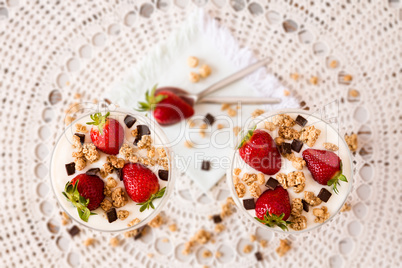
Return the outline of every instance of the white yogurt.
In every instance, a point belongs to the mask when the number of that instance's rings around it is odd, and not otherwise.
[[[301,231],[296,231],[290,228],[286,233],[298,233],[310,230],[322,224],[314,222],[315,217],[312,212],[313,208],[319,208],[323,206],[327,207],[331,217],[325,223],[329,221],[340,209],[343,205],[351,189],[353,180],[352,175],[352,166],[350,152],[344,140],[338,135],[337,131],[324,121],[303,111],[295,112],[283,112],[295,120],[298,114],[309,120],[306,126],[312,125],[321,130],[321,134],[312,148],[321,150],[325,150],[323,143],[328,142],[332,143],[338,146],[339,150],[334,152],[341,158],[343,165],[343,173],[348,180],[348,183],[341,181],[338,186],[339,194],[335,194],[331,187],[322,185],[315,181],[306,166],[301,170],[304,174],[306,179],[306,185],[304,189],[301,193],[295,193],[292,186],[287,189],[291,203],[294,197],[304,199],[304,191],[309,191],[317,195],[322,188],[325,188],[333,194],[327,203],[323,202],[319,205],[310,208],[308,213],[303,210],[302,215],[307,218],[307,228]],[[227,177],[230,188],[235,201],[242,211],[256,223],[262,226],[265,226],[254,219],[255,215],[255,210],[245,210],[243,204],[243,199],[252,198],[248,190],[243,198],[238,198],[233,185],[233,171],[236,167],[241,169],[241,174],[237,177],[242,178],[244,173],[261,173],[246,164],[239,154],[237,149],[233,159],[232,169],[228,171]],[[276,113],[272,115],[263,115],[259,118],[264,119],[257,124],[257,129],[263,129],[269,133],[274,140],[278,136],[278,127],[273,131],[269,131],[264,128],[264,121],[272,121],[273,116],[281,113]],[[283,173],[287,174],[293,171],[298,171],[292,165],[290,161],[281,156],[282,160],[282,165],[281,170],[277,173]],[[292,150],[296,157],[302,157],[302,152],[310,147],[304,144],[299,154]],[[275,175],[265,175],[265,182],[271,177],[275,178]],[[296,124],[293,128],[299,131],[303,128]],[[268,189],[263,185],[260,186],[262,193]],[[281,232],[283,231],[278,227],[272,228],[266,227]],[[287,139],[286,142],[292,142]]]
[[[129,222],[136,218],[142,221],[134,227],[137,228],[145,224],[159,213],[162,207],[166,202],[173,189],[173,180],[171,162],[169,164],[169,179],[167,182],[159,179],[160,189],[167,187],[163,197],[153,201],[156,210],[150,208],[141,213],[139,210],[141,208],[126,194],[129,201],[126,205],[120,208],[116,208],[117,211],[122,210],[127,210],[131,214],[124,220],[117,219],[115,222],[109,223],[104,212],[100,207],[93,211],[98,214],[90,216],[88,222],[85,222],[79,218],[77,210],[72,204],[62,193],[67,182],[72,180],[76,176],[83,173],[92,168],[101,168],[106,161],[107,154],[99,151],[101,156],[97,162],[88,164],[82,171],[76,171],[74,175],[68,176],[66,172],[65,164],[75,161],[71,154],[75,149],[72,148],[72,137],[75,132],[75,124],[79,123],[86,126],[88,130],[85,137],[85,142],[91,142],[90,133],[91,126],[85,123],[91,121],[89,114],[74,121],[64,132],[57,143],[52,156],[50,172],[51,183],[58,201],[69,216],[78,222],[86,226],[97,230],[114,232],[127,230]],[[118,120],[125,130],[124,143],[132,145],[135,138],[131,134],[131,130],[135,129],[137,125],[147,125],[151,132],[153,144],[156,148],[168,143],[166,137],[158,126],[147,118],[135,113],[119,109],[118,111],[111,112],[109,117]],[[137,119],[136,123],[129,129],[124,123],[124,118],[128,113]],[[113,177],[118,183],[117,187],[124,188],[124,184],[117,176],[115,172],[102,179],[106,182],[108,177]],[[158,176],[158,170],[163,168],[158,165],[152,166],[147,166]],[[146,156],[146,150],[139,150],[141,156]],[[164,147],[168,154],[170,156],[168,149]],[[120,154],[116,156],[122,157]]]

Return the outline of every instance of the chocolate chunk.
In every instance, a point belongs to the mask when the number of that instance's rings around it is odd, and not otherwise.
[[[68,232],[71,236],[72,237],[73,237],[78,234],[79,234],[80,230],[75,224],[71,229],[68,230]]]
[[[137,120],[137,119],[130,115],[126,115],[125,119],[124,117],[124,122],[127,127],[130,128],[134,125]]]
[[[296,118],[295,122],[302,127],[304,127],[307,123],[308,121],[303,117],[299,115],[296,117]]]
[[[141,227],[140,229],[139,227],[137,234],[133,237],[135,241],[136,240],[137,240],[142,237],[143,231],[145,228],[146,227]]]
[[[73,175],[75,172],[75,164],[74,162],[70,162],[72,163],[65,164],[67,174],[69,175],[67,176]]]
[[[286,142],[282,143],[279,147],[279,150],[282,155],[286,155],[291,154],[291,144],[289,143],[284,143]]]
[[[298,153],[300,152],[303,146],[303,142],[299,140],[295,139],[294,139],[291,144],[291,149],[294,151]]]
[[[114,168],[114,170],[116,173],[118,178],[122,181],[123,179],[121,173],[121,169],[119,168]]]
[[[302,198],[303,209],[305,212],[309,212],[309,204],[303,199]]]
[[[206,170],[206,171],[210,170],[210,161],[203,160],[201,168],[202,170]]]
[[[256,252],[255,255],[255,256],[257,260],[258,261],[262,261],[263,259],[262,254],[260,252]]]
[[[213,117],[212,115],[208,113],[205,117],[204,120],[204,122],[210,125],[214,125],[213,124],[215,121],[214,115]]]
[[[136,139],[135,139],[133,144],[136,146],[139,141],[141,140],[143,135],[150,135],[151,133],[148,127],[149,126],[143,125],[138,125],[137,128],[137,134]]]
[[[255,205],[254,198],[249,198],[251,199],[243,199],[243,205],[246,210],[248,210],[255,209]]]
[[[324,188],[322,188],[317,196],[319,198],[324,202],[327,202],[330,198],[332,194],[329,191]]]
[[[273,190],[278,186],[279,182],[275,179],[272,177],[270,177],[267,181],[265,185],[268,188],[272,190]]]
[[[117,216],[116,209],[114,208],[112,208],[106,212],[106,215],[108,219],[109,223],[111,223],[117,220]]]
[[[217,215],[213,215],[212,218],[215,224],[222,222],[222,219],[220,215],[218,213]]]
[[[80,139],[80,143],[83,145],[85,142],[85,134],[79,133],[75,133],[74,135],[78,136]]]
[[[94,168],[90,169],[86,171],[86,175],[87,175],[93,176],[98,175],[96,174],[100,172],[100,168]]]
[[[164,170],[160,169],[159,171],[158,169],[158,175],[160,179],[164,181],[168,181],[169,174],[168,170]]]

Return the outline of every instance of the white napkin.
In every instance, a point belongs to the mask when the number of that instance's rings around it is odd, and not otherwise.
[[[157,83],[159,87],[166,86],[178,87],[195,93],[247,66],[256,61],[251,51],[246,48],[240,48],[236,41],[227,29],[219,25],[217,21],[204,14],[203,10],[199,10],[188,18],[181,28],[172,33],[166,42],[156,45],[137,66],[128,73],[123,82],[118,83],[104,96],[123,108],[137,108],[138,101],[143,101],[145,91],[152,88]],[[221,105],[205,104],[195,105],[195,119],[199,118],[197,128],[191,129],[186,122],[163,128],[167,136],[172,142],[171,146],[175,155],[176,165],[198,184],[203,191],[207,191],[217,183],[225,174],[225,170],[230,167],[230,161],[235,145],[235,138],[232,131],[235,126],[244,126],[252,113],[259,106],[242,106],[236,117],[228,117],[226,112],[221,110]],[[276,105],[269,105],[260,108],[267,110],[292,107],[297,109],[298,103],[294,97],[285,97],[283,93],[285,89],[274,76],[267,74],[265,68],[260,68],[251,75],[211,95],[212,96],[261,96],[281,98],[282,102]],[[198,72],[198,69],[188,68],[187,61],[188,56],[196,56],[200,62],[199,66],[207,63],[212,69],[211,75],[197,83],[190,82],[189,75],[190,71]],[[198,129],[202,120],[207,113],[212,114],[217,120],[212,127],[206,130],[207,134],[205,138],[201,137]],[[210,161],[211,169],[207,171],[201,169],[202,160]],[[188,148],[183,144],[187,140],[194,144],[194,148]],[[226,128],[217,131],[217,124],[223,124]],[[236,110],[236,104],[231,106]]]

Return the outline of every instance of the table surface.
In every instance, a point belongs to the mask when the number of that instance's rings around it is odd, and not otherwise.
[[[400,64],[402,59],[402,2],[397,0],[371,1],[343,0],[339,1],[187,0],[130,1],[35,1],[9,0],[0,2],[0,87],[2,135],[0,206],[2,210],[0,217],[0,258],[5,267],[45,266],[64,267],[111,266],[182,267],[186,266],[261,267],[280,265],[287,267],[398,267],[402,261],[400,157],[402,146],[398,141],[402,138],[402,69]],[[348,200],[353,209],[337,216],[323,228],[304,235],[283,236],[258,228],[236,213],[224,220],[225,231],[214,235],[215,242],[195,247],[193,253],[187,256],[181,254],[183,246],[197,230],[204,228],[213,232],[214,224],[207,217],[218,212],[229,193],[223,180],[207,194],[203,194],[182,174],[178,180],[174,194],[162,214],[166,222],[161,228],[152,228],[139,240],[125,239],[122,234],[104,234],[82,229],[78,236],[71,238],[67,231],[74,224],[62,225],[60,211],[49,185],[48,169],[50,153],[64,126],[65,110],[74,102],[91,102],[101,96],[112,83],[122,78],[127,70],[138,62],[155,43],[162,42],[197,8],[202,8],[231,31],[240,44],[253,50],[257,58],[271,57],[275,60],[268,68],[300,101],[303,108],[320,111],[323,116],[336,120],[342,134],[358,133],[359,147],[354,156],[355,180],[352,193]],[[291,250],[281,259],[275,252],[281,238],[291,241]],[[249,240],[250,233],[268,241],[267,249]],[[222,257],[202,258],[204,250],[225,252]],[[119,247],[110,247],[109,239],[115,236],[121,241]],[[86,248],[82,242],[93,237],[97,243]],[[246,255],[242,249],[247,243],[253,246],[252,253]],[[258,263],[253,254],[262,251],[264,260]],[[179,232],[170,232],[168,226],[176,222]],[[353,81],[343,82],[344,74],[351,74]],[[318,77],[318,85],[310,83],[310,77]],[[334,59],[339,63],[335,69],[329,65]],[[291,73],[299,73],[298,81],[291,78]],[[81,93],[81,99],[75,99],[75,93]],[[328,114],[335,109],[337,114]]]

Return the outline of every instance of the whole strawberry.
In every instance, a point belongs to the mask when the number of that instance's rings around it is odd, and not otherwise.
[[[342,162],[340,158],[333,152],[324,150],[308,149],[302,152],[304,161],[306,161],[307,167],[311,174],[314,180],[323,185],[333,186],[334,192],[338,194],[337,186],[340,185],[339,180],[347,182],[347,178],[342,174]]]
[[[115,155],[119,153],[119,150],[124,140],[124,130],[120,123],[116,120],[108,117],[110,114],[108,111],[103,117],[101,113],[96,113],[90,116],[93,122],[87,122],[88,125],[92,125],[97,127],[92,127],[90,133],[91,139],[94,145],[101,151],[108,154]]]
[[[160,125],[171,125],[177,123],[194,115],[194,110],[192,106],[184,100],[174,93],[167,88],[158,90],[158,93],[155,94],[156,86],[154,86],[150,93],[147,90],[146,95],[146,102],[139,102],[139,111],[152,111],[155,119]]]
[[[274,141],[268,132],[258,129],[256,130],[250,130],[241,143],[239,147],[239,153],[242,159],[249,165],[253,168],[265,174],[270,175],[276,174],[281,168],[281,156]]]
[[[121,173],[125,187],[127,193],[132,200],[142,206],[140,209],[141,212],[150,207],[154,208],[152,201],[157,198],[161,198],[165,191],[165,187],[159,191],[159,184],[158,179],[154,173],[144,165],[137,163],[127,163],[123,168]]]
[[[267,190],[257,199],[256,203],[255,212],[257,217],[255,219],[264,224],[270,227],[279,226],[283,231],[288,230],[287,225],[291,223],[285,220],[289,218],[291,211],[291,207],[288,193],[285,189],[278,185],[274,190]]]
[[[94,215],[96,214],[89,211],[97,209],[100,205],[104,198],[104,181],[97,176],[95,176],[84,174],[80,174],[71,180],[71,182],[67,182],[63,194],[77,209],[79,215],[81,219],[87,222],[90,215]]]

